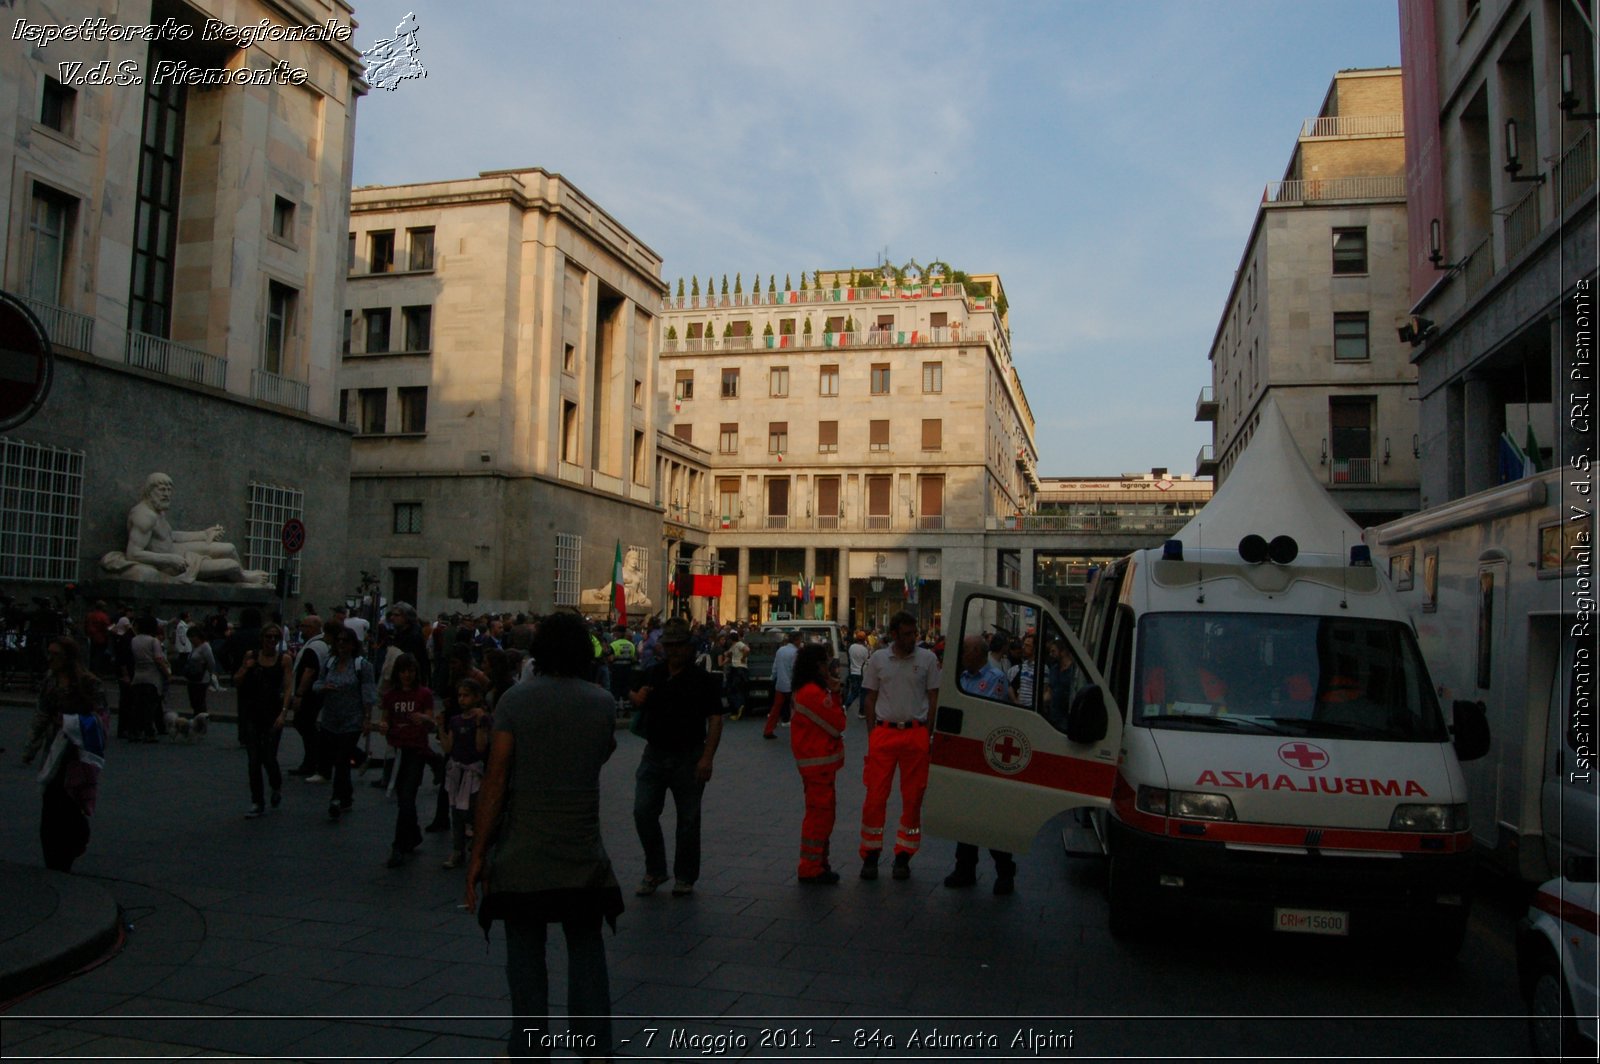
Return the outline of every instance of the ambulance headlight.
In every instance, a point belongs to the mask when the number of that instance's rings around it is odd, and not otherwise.
[[[1468,806],[1464,804],[1403,804],[1397,806],[1391,819],[1390,830],[1426,833],[1441,833],[1465,831],[1469,828]]]
[[[1141,786],[1137,791],[1136,806],[1140,811],[1155,815],[1207,820],[1236,820],[1231,801],[1228,796]]]

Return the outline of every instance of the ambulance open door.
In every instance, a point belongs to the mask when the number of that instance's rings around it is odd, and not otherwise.
[[[1049,603],[1030,595],[976,584],[957,584],[953,589],[937,714],[934,721],[929,785],[923,808],[924,832],[992,848],[1024,853],[1047,821],[1068,809],[1108,806],[1121,742],[1122,716],[1095,665]],[[979,636],[987,646],[995,633],[1025,641],[1030,652],[1015,684],[996,685],[993,671],[977,679],[983,668],[963,667],[962,649],[968,636]]]

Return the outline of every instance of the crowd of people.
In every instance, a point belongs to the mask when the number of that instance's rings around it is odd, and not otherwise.
[[[250,820],[281,806],[286,777],[328,787],[327,818],[336,823],[354,806],[356,769],[380,770],[372,785],[393,795],[396,816],[386,863],[393,869],[410,861],[429,832],[451,832],[445,869],[466,868],[467,907],[506,926],[509,980],[519,1023],[510,1046],[514,1058],[538,1047],[524,1033],[546,1028],[545,925],[561,924],[569,949],[569,1011],[586,1014],[586,1047],[610,1048],[609,995],[600,925],[622,912],[622,896],[599,830],[599,772],[615,749],[620,717],[645,741],[635,776],[634,819],[646,867],[634,895],[691,896],[701,872],[701,800],[713,773],[725,719],[744,715],[750,662],[749,627],[654,618],[631,626],[584,620],[576,614],[445,616],[425,624],[406,602],[365,618],[340,605],[324,618],[309,604],[293,624],[250,608],[201,618],[134,616],[94,603],[80,634],[55,637],[24,760],[48,750],[41,835],[49,867],[67,869],[85,847],[109,728],[107,689],[116,684],[117,737],[130,743],[205,734],[209,695],[230,683],[237,705],[237,741],[245,748]],[[918,641],[917,618],[900,612],[882,632],[846,632],[843,654],[794,632],[774,657],[764,735],[786,728],[803,787],[797,882],[810,887],[838,884],[829,845],[837,814],[836,779],[852,714],[868,729],[859,845],[860,879],[876,880],[884,848],[892,849],[892,879],[907,879],[921,840],[921,810],[941,676],[942,639]],[[962,647],[961,689],[1022,704],[1032,701],[1031,648],[1002,639]],[[281,734],[292,727],[302,737],[303,761],[285,772],[278,762]],[[975,883],[976,847],[962,846],[947,887]],[[996,852],[996,894],[1014,890],[1015,861]],[[425,828],[417,804],[429,773],[436,788],[431,819]],[[670,855],[660,821],[671,795],[676,828]],[[891,836],[885,824],[897,777],[901,810]],[[181,684],[186,692],[179,710],[169,688]]]

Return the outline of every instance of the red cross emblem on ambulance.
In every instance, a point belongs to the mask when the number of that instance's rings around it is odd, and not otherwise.
[[[1325,765],[1329,760],[1329,754],[1320,747],[1298,741],[1281,745],[1278,750],[1278,755],[1285,764],[1303,771],[1313,771]]]
[[[1013,775],[1022,771],[1031,760],[1031,745],[1023,731],[1010,727],[1000,727],[991,732],[984,741],[986,760],[990,767],[1004,775]]]

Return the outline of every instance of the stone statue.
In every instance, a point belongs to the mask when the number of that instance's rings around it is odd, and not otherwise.
[[[218,524],[200,531],[175,531],[164,516],[173,501],[174,485],[168,474],[156,472],[147,477],[139,501],[128,511],[127,542],[125,550],[106,553],[99,564],[106,572],[123,579],[150,582],[191,583],[196,581],[262,585],[270,583],[270,573],[244,569],[235,546],[220,539],[224,528]]]
[[[652,607],[652,601],[644,589],[642,572],[634,551],[624,552],[623,567],[625,601],[629,614],[648,612]],[[612,603],[612,583],[608,582],[599,588],[580,591],[580,608],[588,611],[609,609]]]

